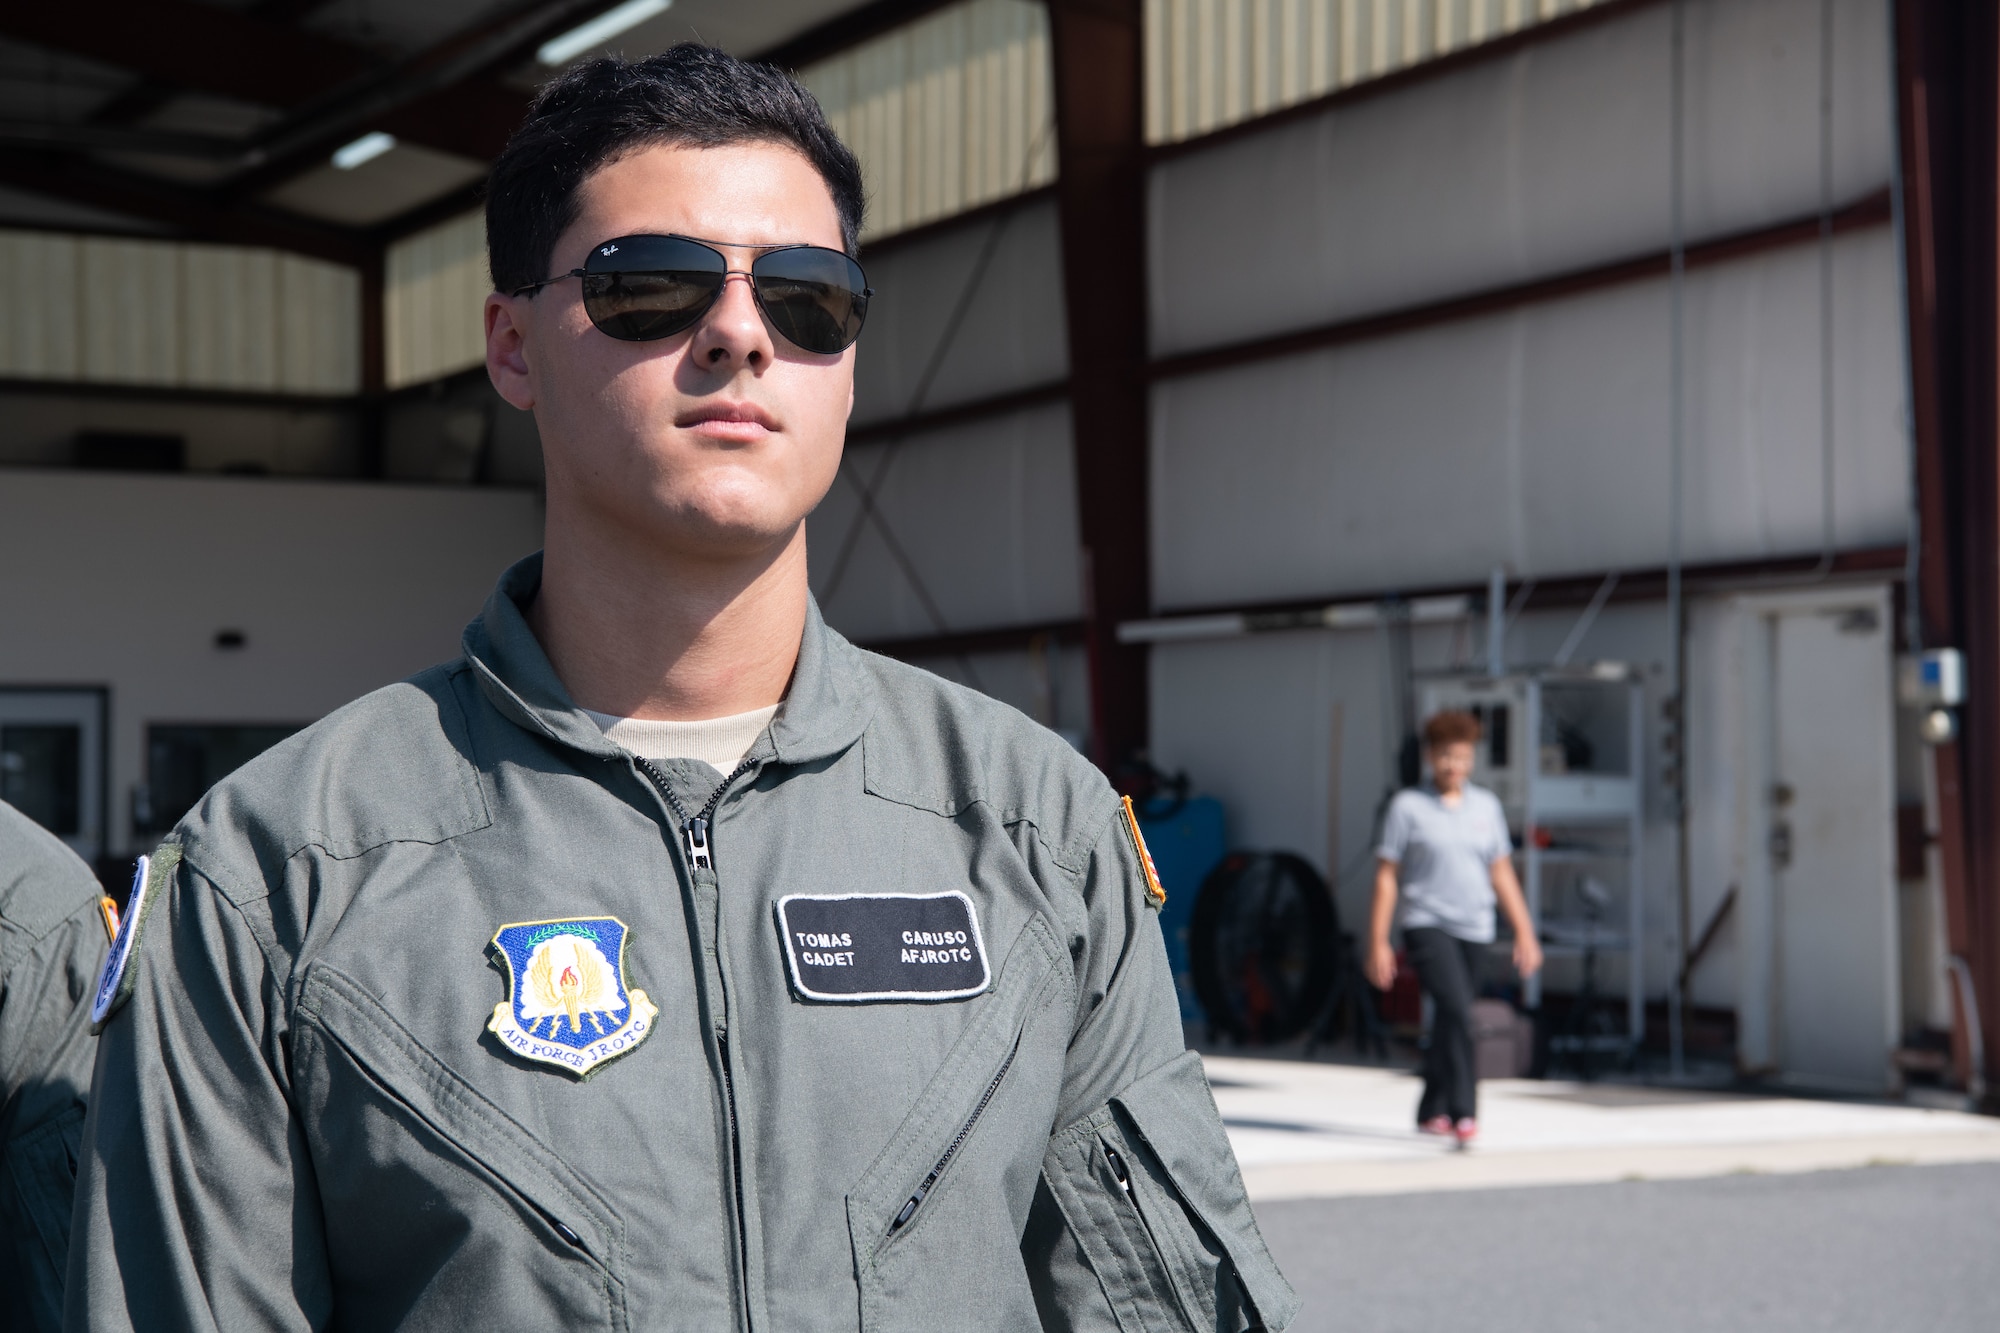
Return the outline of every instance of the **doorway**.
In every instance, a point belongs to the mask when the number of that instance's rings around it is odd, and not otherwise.
[[[1895,839],[1891,605],[1887,589],[1878,586],[1745,596],[1733,600],[1742,725],[1738,740],[1734,863],[1742,893],[1738,1053],[1744,1068],[1798,1084],[1838,1090],[1881,1092],[1891,1084],[1891,1056],[1898,1039],[1899,978],[1894,855]]]
[[[106,852],[107,731],[108,691],[102,688],[0,687],[0,797],[61,838],[77,854],[94,865]]]

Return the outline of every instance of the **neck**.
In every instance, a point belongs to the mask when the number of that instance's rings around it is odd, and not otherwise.
[[[808,593],[804,524],[770,547],[744,556],[704,559],[657,547],[638,547],[597,523],[563,521],[551,496],[541,588],[526,617],[573,700],[582,707],[623,717],[689,722],[727,716],[781,703],[797,659],[805,622]]]

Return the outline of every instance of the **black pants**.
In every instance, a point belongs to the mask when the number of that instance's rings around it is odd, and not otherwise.
[[[1419,1123],[1441,1114],[1456,1120],[1476,1116],[1476,1071],[1470,1009],[1476,996],[1479,961],[1485,946],[1458,938],[1439,928],[1417,928],[1404,931],[1406,949],[1423,991],[1433,999],[1434,1011],[1429,1045],[1424,1064],[1425,1084],[1417,1115]]]

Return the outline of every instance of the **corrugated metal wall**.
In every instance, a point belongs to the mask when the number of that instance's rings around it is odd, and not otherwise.
[[[1603,2],[1599,0],[1146,0],[1146,129],[1151,143],[1177,142],[1374,78]]]
[[[1652,282],[1154,386],[1155,595],[1166,607],[1479,578],[1498,559],[1532,576],[1664,562],[1669,305],[1665,284]],[[1670,7],[1653,5],[1489,63],[1160,162],[1149,184],[1152,341],[1156,353],[1180,353],[1459,296],[1667,247],[1670,234]],[[1817,547],[1820,310],[1816,250],[1808,244],[1690,275],[1687,307],[1688,559],[1751,558]],[[1711,0],[1686,6],[1686,229],[1694,242],[1812,215],[1820,193],[1820,0]],[[1909,500],[1903,428],[1897,258],[1886,226],[1835,242],[1833,316],[1839,540],[1862,544],[1899,539]],[[1837,203],[1887,188],[1894,172],[1886,19],[1881,0],[1839,0],[1833,7],[1832,166]],[[1435,513],[1437,529],[1417,547],[1381,522],[1403,504]],[[1247,198],[1256,200],[1258,244],[1224,246]]]
[[[481,364],[484,360],[483,303],[492,286],[487,265],[483,211],[473,211],[397,241],[389,249],[384,273],[385,379],[390,388],[427,381]]]
[[[1498,561],[1517,579],[1658,567],[1668,559],[1672,325],[1667,282],[1630,282],[1306,353],[1157,382],[1152,393],[1153,592],[1163,609],[1476,582]],[[1159,161],[1148,182],[1153,352],[1184,353],[1454,298],[1667,248],[1672,214],[1671,7],[1632,8],[1556,40]],[[1383,633],[1310,632],[1153,647],[1152,753],[1225,801],[1239,844],[1287,848],[1352,871],[1341,900],[1351,925],[1366,904],[1369,838],[1401,725],[1391,703],[1391,647]],[[1815,553],[1822,539],[1821,253],[1810,240],[1690,271],[1685,288],[1682,554],[1689,563]],[[1819,203],[1821,0],[1687,0],[1684,222],[1693,243],[1812,215]],[[1836,237],[1830,248],[1834,542],[1847,549],[1902,541],[1910,512],[1899,263],[1893,231],[1884,224]],[[1893,112],[1886,0],[1833,0],[1831,122],[1834,203],[1868,197],[1893,181]],[[1578,658],[1617,657],[1642,669],[1651,729],[1672,673],[1663,603],[1612,605],[1583,639]],[[1675,838],[1652,767],[1648,769],[1649,990],[1665,984]],[[1477,659],[1479,624],[1415,630],[1410,652],[1419,671]],[[1510,661],[1548,661],[1577,615],[1529,614],[1510,637]],[[1725,887],[1695,826],[1693,921],[1704,921]],[[1715,685],[1697,602],[1689,696]],[[1728,1004],[1734,984],[1711,964],[1700,995]],[[1254,244],[1234,243],[1247,210],[1256,217]]]
[[[876,293],[856,359],[856,399],[851,424],[859,426],[1058,381],[1068,373],[1058,218],[1053,198],[1026,200],[993,216],[861,255]],[[984,254],[987,263],[955,328],[949,324]]]
[[[861,159],[870,194],[866,236],[885,236],[1052,182],[1056,172],[1048,27],[1045,7],[1033,0],[965,0],[799,72],[821,103],[832,125]]]
[[[356,273],[328,263],[267,250],[23,231],[0,231],[0,376],[32,380],[117,383],[266,392],[345,395],[359,389],[359,287]]]
[[[856,639],[891,639],[1076,618],[1081,608],[1081,572],[1068,405],[1056,404],[894,442],[850,446],[835,486],[808,522],[814,589],[831,624]],[[862,491],[870,494],[874,514],[862,513]]]
[[[1161,383],[1153,396],[1154,593],[1160,605],[1184,607],[1477,581],[1496,562],[1527,578],[1662,565],[1668,551],[1670,295],[1661,281],[1627,285],[1390,338]],[[1687,284],[1684,556],[1693,563],[1815,552],[1822,538],[1818,256],[1805,246],[1692,272]],[[1834,242],[1835,539],[1849,547],[1895,544],[1904,537],[1909,511],[1895,249],[1887,227]]]
[[[1174,354],[1510,284],[1667,248],[1670,237],[1670,9],[1655,5],[1501,60],[1166,159],[1151,172],[1148,199],[1151,337],[1155,354]],[[1814,213],[1819,197],[1818,0],[1736,0],[1688,5],[1685,227],[1691,241],[1767,226]],[[1834,12],[1833,197],[1842,204],[1889,183],[1893,150],[1886,21],[1874,0],[1841,0]],[[1255,201],[1255,244],[1217,244],[1240,229],[1247,201]]]

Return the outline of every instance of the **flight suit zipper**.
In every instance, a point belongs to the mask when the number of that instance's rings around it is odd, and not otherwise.
[[[716,1014],[715,1034],[720,1065],[729,1147],[729,1162],[738,1246],[738,1286],[745,1331],[752,1329],[746,1199],[743,1178],[740,1122],[734,1085],[725,1016]],[[713,817],[729,787],[756,763],[747,757],[722,779],[698,813],[689,815],[664,773],[644,757],[635,757],[638,765],[659,792],[680,823],[682,845],[690,873],[703,868],[714,874],[710,837]]]
[[[1019,1037],[987,1086],[967,1120],[963,1123],[938,1160],[891,1222],[888,1234],[892,1236],[909,1223],[971,1134],[999,1088],[1018,1053]]]

